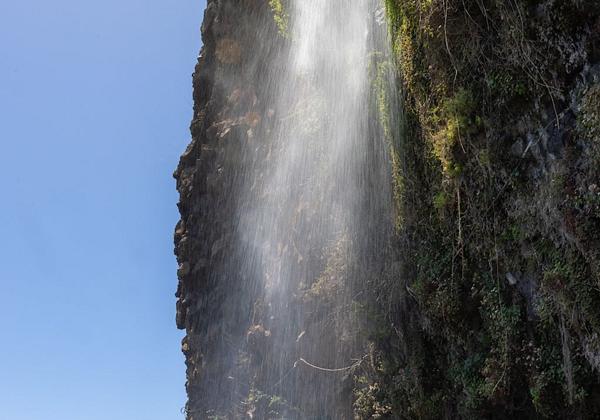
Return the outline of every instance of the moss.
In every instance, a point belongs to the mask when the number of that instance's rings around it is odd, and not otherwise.
[[[393,64],[382,53],[374,53],[372,56],[371,73],[372,86],[377,106],[377,113],[382,133],[390,154],[392,167],[392,176],[394,200],[397,203],[401,203],[404,199],[405,189],[402,160],[401,156],[403,152],[399,139],[401,139],[403,134],[403,127],[402,122],[398,123],[396,116],[392,113],[398,111],[395,106],[395,94],[391,91],[393,84],[389,82],[394,79],[395,75]],[[402,211],[402,206],[396,206],[395,226],[398,231],[404,223],[404,215]]]
[[[294,407],[293,407],[283,398],[281,396],[268,394],[256,388],[251,388],[244,402],[244,411],[243,416],[247,416],[265,419],[277,419],[286,418],[291,415],[298,415],[298,410]]]
[[[436,209],[440,210],[444,208],[445,208],[449,201],[446,192],[442,191],[436,194],[433,199],[433,204]]]
[[[588,89],[583,98],[579,120],[579,124],[584,136],[590,143],[593,155],[595,161],[600,161],[600,84],[596,84]]]
[[[354,382],[360,385],[355,391],[354,413],[357,419],[372,419],[387,418],[392,412],[392,408],[390,404],[385,402],[385,396],[378,383],[369,383],[365,377],[357,377]]]
[[[285,38],[289,38],[289,14],[282,0],[269,0],[269,5],[271,8],[273,14],[273,18],[279,30],[279,34]]]
[[[493,97],[498,98],[499,103],[504,104],[510,103],[516,99],[525,99],[530,92],[530,80],[525,77],[513,68],[514,69],[505,69],[492,71],[485,80],[490,93]]]
[[[454,177],[460,176],[462,172],[462,164],[455,162],[455,157],[454,149],[458,146],[464,149],[464,143],[477,129],[480,120],[474,114],[476,102],[472,94],[467,90],[463,88],[458,90],[453,97],[447,98],[443,101],[438,109],[433,109],[431,118],[434,125],[439,125],[440,127],[432,136],[434,154],[441,164],[443,171],[447,176]]]
[[[591,2],[541,0],[506,2],[386,0],[397,70],[401,76],[405,105],[405,142],[396,155],[405,165],[396,173],[403,192],[394,197],[402,212],[401,237],[409,246],[401,250],[406,269],[396,283],[406,296],[406,310],[384,312],[375,342],[380,352],[377,372],[365,377],[360,402],[369,401],[363,419],[377,403],[409,418],[495,418],[501,416],[568,418],[577,413],[598,413],[600,384],[583,349],[582,341],[600,332],[600,291],[597,286],[600,263],[598,224],[600,212],[600,183],[597,162],[599,85],[586,90],[577,122],[588,157],[572,144],[581,139],[566,139],[557,162],[544,162],[545,168],[531,154],[515,156],[510,149],[518,138],[556,136],[558,129],[548,129],[566,106],[557,93],[574,91],[573,82],[584,49],[592,55],[592,47],[583,28],[598,19],[598,11]],[[385,92],[378,91],[378,105],[384,132],[395,133]],[[565,119],[563,131],[573,134],[572,123]]]
[[[551,256],[548,266],[543,273],[542,291],[553,306],[553,314],[567,313],[578,314],[577,319],[572,319],[574,328],[588,328],[594,331],[600,331],[600,291],[595,281],[589,275],[585,262],[573,250],[556,250]]]

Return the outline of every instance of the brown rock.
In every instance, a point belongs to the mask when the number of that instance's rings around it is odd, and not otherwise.
[[[177,269],[177,274],[179,278],[185,277],[190,271],[190,265],[187,261],[182,263],[181,263],[178,270]]]
[[[242,52],[238,42],[230,38],[224,38],[217,41],[216,54],[217,58],[221,63],[226,64],[238,64],[241,60],[241,54]]]
[[[245,115],[244,119],[245,123],[252,128],[255,128],[261,121],[261,117],[259,113],[257,112],[249,112]]]
[[[255,356],[261,357],[264,353],[267,345],[268,340],[271,335],[270,331],[265,329],[262,325],[254,325],[247,331],[247,340],[248,346]]]

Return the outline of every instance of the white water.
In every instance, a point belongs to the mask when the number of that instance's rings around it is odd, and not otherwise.
[[[353,301],[369,287],[363,274],[378,271],[392,227],[390,166],[383,131],[379,124],[373,85],[377,60],[390,54],[386,29],[381,24],[381,7],[376,0],[292,0],[290,7],[290,48],[280,63],[274,63],[268,75],[269,89],[261,94],[266,100],[273,124],[261,146],[265,151],[251,167],[239,169],[243,181],[239,196],[237,239],[242,250],[242,265],[247,289],[255,290],[258,297],[251,312],[251,331],[260,331],[261,351],[245,350],[242,342],[240,352],[250,352],[253,372],[244,383],[237,383],[235,388],[240,401],[249,389],[283,399],[290,408],[286,415],[295,418],[348,418],[351,411],[350,380],[365,351]],[[387,87],[393,91],[393,83],[387,80]],[[239,376],[231,374],[233,382]],[[247,341],[254,339],[250,332]]]

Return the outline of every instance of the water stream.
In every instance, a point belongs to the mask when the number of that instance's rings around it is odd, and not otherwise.
[[[268,74],[268,92],[263,92],[272,126],[267,135],[265,151],[244,173],[237,212],[237,241],[240,247],[242,270],[255,295],[250,314],[251,326],[244,340],[237,343],[241,354],[248,354],[251,373],[235,387],[238,398],[252,394],[237,409],[257,418],[351,418],[351,384],[355,370],[366,357],[364,335],[361,331],[357,302],[368,286],[367,276],[378,275],[392,227],[392,199],[388,145],[380,120],[377,89],[387,89],[388,107],[394,90],[392,77],[382,77],[379,65],[389,57],[389,43],[382,6],[377,0],[294,0],[289,5],[289,47],[278,65],[273,65]],[[260,413],[260,399],[268,400],[272,414]],[[231,374],[231,382],[243,376],[240,372]],[[238,356],[232,363],[243,364]]]

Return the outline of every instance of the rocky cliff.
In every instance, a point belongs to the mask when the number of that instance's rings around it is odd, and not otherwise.
[[[389,184],[368,186],[393,190],[395,220],[385,232],[373,211],[364,213],[363,232],[376,232],[386,240],[363,244],[353,265],[343,264],[344,240],[303,251],[306,261],[294,260],[297,267],[314,266],[314,281],[298,299],[318,321],[332,318],[331,297],[340,293],[339,282],[348,283],[345,315],[306,334],[294,335],[300,349],[304,339],[344,342],[348,358],[358,355],[356,363],[328,381],[328,390],[302,399],[293,390],[296,385],[324,383],[319,371],[298,368],[298,354],[285,354],[293,370],[284,377],[269,378],[263,367],[278,355],[268,323],[264,292],[249,280],[256,268],[247,264],[237,229],[243,190],[252,167],[252,184],[259,183],[274,146],[270,141],[275,119],[267,97],[272,88],[268,75],[281,65],[292,41],[287,31],[289,2],[270,0],[209,0],[202,28],[204,46],[193,76],[195,107],[191,127],[192,141],[175,171],[181,216],[174,235],[178,263],[177,326],[187,331],[182,346],[187,366],[187,419],[228,418],[596,418],[600,415],[600,6],[596,0],[428,0],[384,0],[394,57],[374,61],[369,114],[374,126],[370,135],[386,142],[392,164],[391,177],[381,176],[378,182]],[[398,79],[398,92],[390,92],[389,79]],[[302,347],[318,361],[317,348]],[[318,366],[328,366],[333,359],[323,356]],[[402,98],[403,108],[396,111],[396,94]],[[323,410],[328,401],[337,406]]]
[[[373,404],[386,401],[386,416],[409,418],[597,418],[599,414],[599,334],[600,286],[598,245],[600,237],[598,142],[600,23],[597,1],[403,1],[387,0],[397,66],[405,88],[406,144],[396,152],[407,157],[400,199],[404,217],[400,232],[407,244],[403,252],[404,271],[400,280],[405,291],[402,310],[382,313],[384,322],[397,326],[376,337],[381,368],[361,395],[361,419],[378,413]]]
[[[203,419],[232,407],[237,393],[248,393],[236,387],[230,377],[249,374],[243,370],[232,372],[230,360],[236,358],[237,341],[244,340],[252,324],[252,310],[257,290],[246,290],[245,275],[240,260],[242,251],[235,240],[236,208],[238,186],[242,181],[238,169],[262,154],[260,142],[261,120],[269,118],[259,92],[265,92],[263,75],[267,66],[275,65],[277,45],[264,40],[278,39],[278,30],[273,20],[269,6],[263,1],[209,1],[202,26],[203,45],[193,77],[194,116],[191,126],[192,141],[183,155],[174,175],[181,198],[178,206],[182,217],[175,230],[175,250],[179,264],[177,296],[177,326],[187,331],[182,346],[187,366],[187,391],[189,398],[186,408],[188,419]]]

